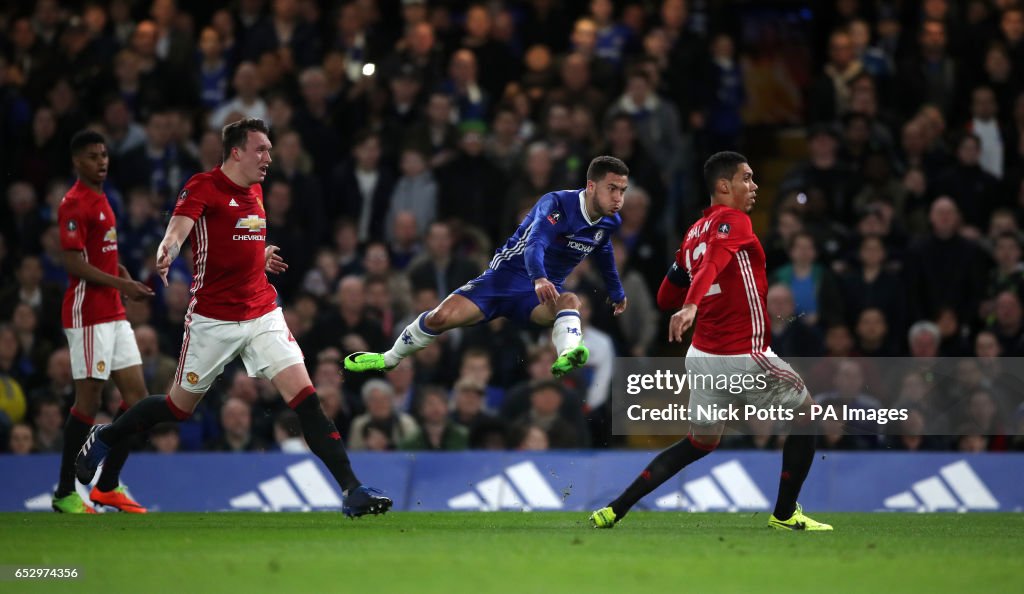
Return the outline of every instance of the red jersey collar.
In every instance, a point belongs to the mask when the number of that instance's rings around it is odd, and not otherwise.
[[[248,193],[250,189],[238,185],[231,180],[222,170],[220,166],[216,166],[212,171],[213,176],[217,181],[231,190],[243,193]]]
[[[86,184],[81,181],[81,179],[77,179],[75,183],[70,190],[74,192],[82,192],[92,196],[101,198],[105,198],[105,193],[101,192],[97,192]]]
[[[709,216],[714,212],[721,211],[719,210],[725,209],[738,210],[726,205],[720,204],[714,204],[703,210],[703,214],[705,217]]]

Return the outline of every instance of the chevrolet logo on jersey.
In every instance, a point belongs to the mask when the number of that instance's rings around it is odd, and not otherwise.
[[[245,234],[235,234],[232,238],[237,241],[252,241],[263,240],[263,235],[259,232],[266,228],[266,219],[254,214],[239,219],[236,224],[236,229],[245,229],[249,232]]]
[[[116,228],[109,228],[104,235],[103,240],[108,245],[104,245],[101,250],[101,252],[105,253],[117,250],[117,235]]]
[[[246,229],[252,233],[257,233],[261,230],[266,228],[266,220],[254,214],[246,217],[240,218],[236,224],[236,229]]]

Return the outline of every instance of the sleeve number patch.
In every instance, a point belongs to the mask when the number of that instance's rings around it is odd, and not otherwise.
[[[692,269],[699,259],[703,256],[707,249],[707,242],[702,242],[692,251],[692,261],[691,258],[691,252],[688,248],[685,254],[687,271],[690,275],[691,281],[692,283],[693,275]],[[721,284],[715,283],[710,286],[705,296],[709,296],[719,294],[722,292],[720,285]]]

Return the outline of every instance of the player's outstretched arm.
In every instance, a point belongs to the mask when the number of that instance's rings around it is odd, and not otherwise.
[[[608,295],[613,307],[613,316],[619,316],[624,312],[628,303],[616,266],[612,242],[609,240],[596,251],[593,256],[601,272]]]
[[[171,217],[164,237],[157,250],[157,270],[165,286],[169,285],[167,275],[171,264],[180,252],[181,246],[193,229],[195,221],[189,217],[176,215]]]
[[[684,303],[690,283],[690,276],[681,257],[681,249],[676,251],[675,259],[666,274],[658,290],[656,299],[658,307],[664,311],[677,311]]]
[[[106,273],[85,260],[83,251],[67,249],[62,252],[64,266],[67,273],[89,284],[113,287],[124,293],[131,299],[136,300],[154,295],[152,289],[142,283],[132,280],[130,274],[126,279],[123,275],[117,276]]]

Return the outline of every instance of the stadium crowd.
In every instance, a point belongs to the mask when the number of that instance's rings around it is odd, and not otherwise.
[[[191,252],[176,260],[166,289],[154,272],[156,249],[180,188],[191,175],[220,165],[220,127],[243,116],[264,118],[273,128],[274,162],[263,188],[269,238],[291,267],[272,280],[324,406],[352,449],[547,449],[620,445],[611,435],[608,404],[616,356],[681,355],[664,341],[666,319],[652,298],[686,226],[706,201],[698,167],[716,149],[747,149],[756,174],[761,159],[751,135],[774,135],[778,129],[745,121],[755,97],[744,89],[755,58],[730,2],[671,0],[380,1],[242,0],[230,3],[38,0],[0,3],[0,425],[0,453],[58,452],[72,390],[68,350],[59,319],[66,274],[62,269],[56,207],[74,180],[67,141],[78,129],[93,127],[108,139],[112,165],[106,191],[118,219],[118,244],[123,265],[157,292],[152,301],[126,302],[150,393],[165,393],[176,369],[191,278]],[[1017,0],[834,1],[805,10],[811,33],[794,50],[808,55],[802,119],[785,124],[806,133],[806,154],[775,187],[761,187],[771,226],[761,230],[772,284],[768,296],[773,348],[780,357],[841,357],[813,386],[816,396],[864,407],[907,405],[915,410],[898,436],[827,428],[820,447],[991,450],[1024,449],[1015,420],[1023,397],[999,358],[1024,355],[1024,269],[1020,226],[1024,197],[1024,12]],[[339,360],[350,351],[385,351],[408,321],[478,274],[531,205],[548,190],[581,187],[588,161],[600,153],[618,156],[630,166],[630,188],[615,249],[630,308],[614,319],[599,279],[584,262],[566,285],[583,298],[582,316],[591,358],[586,369],[556,381],[549,374],[555,354],[542,333],[500,321],[450,333],[382,377],[340,376]],[[238,364],[228,369],[187,424],[156,428],[142,447],[157,451],[304,450],[297,419],[266,382],[250,378]],[[927,373],[911,371],[884,389],[869,380],[867,357],[969,356],[955,390]],[[769,431],[726,441],[736,447],[776,447]],[[916,437],[940,417],[952,438]],[[104,418],[116,412],[120,397],[109,385]]]

